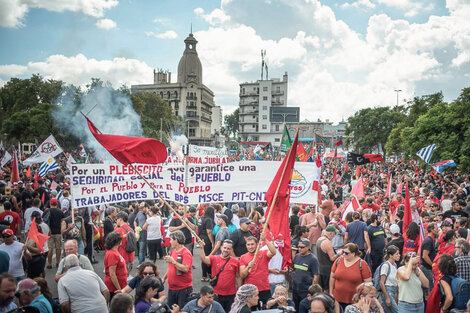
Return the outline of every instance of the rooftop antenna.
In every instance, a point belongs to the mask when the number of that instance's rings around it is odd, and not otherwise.
[[[263,50],[262,48],[261,53],[261,57],[262,61],[261,68],[261,80],[263,80],[263,75],[264,77],[263,73],[265,66],[265,61],[266,51],[265,49]]]
[[[192,21],[190,24],[190,32],[192,35]]]

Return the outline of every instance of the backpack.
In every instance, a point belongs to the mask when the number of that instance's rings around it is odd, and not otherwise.
[[[453,302],[451,307],[454,308],[462,310],[467,308],[467,303],[470,299],[470,282],[458,276],[451,276],[452,280],[451,282],[451,286],[453,298]]]
[[[376,270],[374,273],[373,279],[372,282],[375,288],[379,291],[381,291],[380,281],[381,279],[381,270],[382,266],[384,266],[386,262],[383,262]],[[389,263],[388,270],[386,276],[387,277],[388,277],[391,271],[391,266]]]
[[[126,244],[125,251],[129,253],[133,252],[136,250],[137,246],[137,240],[135,235],[132,231],[128,231],[126,228],[122,227],[120,227],[126,231]]]

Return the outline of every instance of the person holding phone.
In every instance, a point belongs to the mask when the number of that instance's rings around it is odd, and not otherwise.
[[[423,313],[424,309],[423,292],[422,288],[429,288],[429,281],[420,269],[418,265],[420,259],[415,252],[408,252],[404,257],[404,265],[399,268],[397,272],[399,296],[398,297],[398,313]]]

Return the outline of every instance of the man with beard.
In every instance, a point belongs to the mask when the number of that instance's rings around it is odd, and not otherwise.
[[[12,275],[7,273],[0,274],[0,312],[7,312],[18,307],[16,305],[13,301],[15,299],[16,285],[16,279]]]
[[[184,206],[180,204],[177,208],[177,212],[180,217],[183,218],[186,223],[186,224],[183,224],[179,217],[175,216],[174,216],[170,222],[169,227],[169,231],[172,232],[179,230],[181,230],[183,233],[186,239],[185,240],[184,246],[192,253],[192,235],[191,230],[185,225],[187,224],[192,230],[196,231],[196,226],[192,223],[190,219],[187,218],[184,213],[185,213]]]
[[[250,230],[251,219],[244,217],[240,218],[239,222],[240,224],[240,228],[233,232],[231,235],[230,239],[232,240],[234,253],[236,257],[239,257],[247,252],[246,245],[246,238],[253,236],[253,235]]]
[[[239,261],[235,257],[231,257],[233,250],[233,242],[228,239],[223,241],[221,248],[221,254],[206,256],[203,249],[199,249],[201,261],[210,266],[214,277],[218,276],[217,283],[214,287],[214,291],[217,296],[217,300],[222,306],[226,312],[229,312],[232,304],[234,300],[237,289],[237,280],[240,287],[241,283],[239,275]],[[203,248],[204,245],[202,239],[199,243]]]
[[[84,254],[84,242],[86,242],[86,233],[83,218],[78,215],[78,208],[73,209],[74,224],[72,221],[72,215],[62,220],[61,229],[61,233],[64,240],[73,239],[77,241],[78,247],[78,253],[82,255]]]

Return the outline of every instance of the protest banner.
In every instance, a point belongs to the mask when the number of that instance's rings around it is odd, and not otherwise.
[[[166,200],[187,204],[192,204],[216,202],[260,202],[265,201],[265,195],[280,163],[273,161],[247,161],[230,163],[198,165],[192,164],[188,165],[188,178],[185,180],[185,166],[140,164],[135,166],[138,170]],[[122,202],[127,201],[143,201],[157,198],[153,191],[135,171],[132,167],[120,164],[72,164],[71,169],[71,189],[74,207]],[[291,194],[291,203],[300,203],[315,204],[317,200],[317,192],[311,189],[314,176],[314,168],[308,163],[296,162],[290,186]]]

